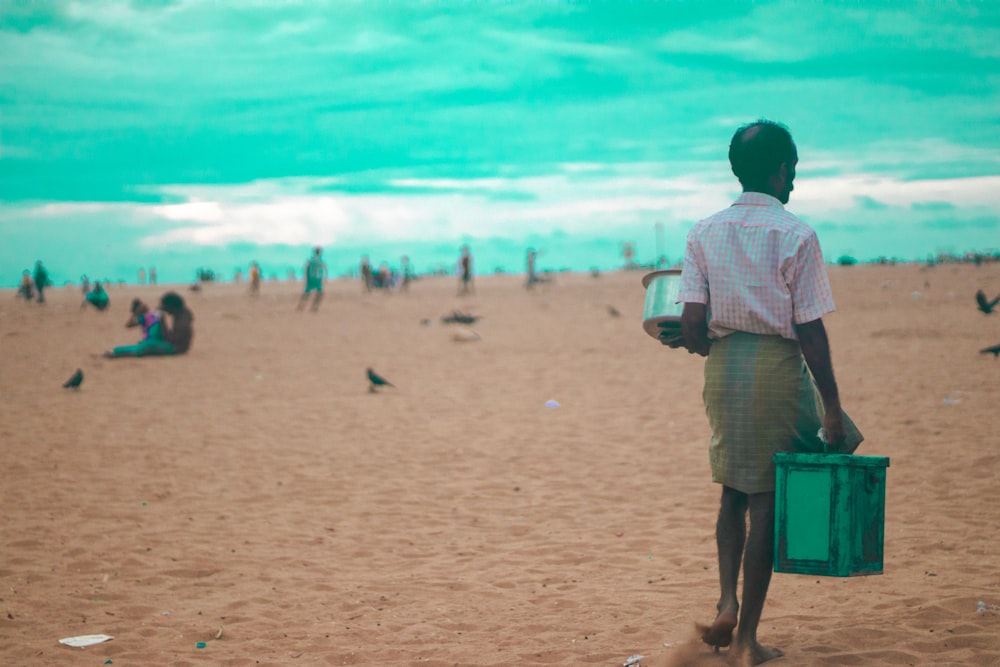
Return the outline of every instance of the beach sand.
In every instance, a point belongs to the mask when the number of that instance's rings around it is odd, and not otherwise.
[[[694,639],[693,623],[711,621],[718,593],[714,530],[720,488],[710,482],[700,358],[664,348],[643,332],[641,273],[608,273],[598,277],[565,274],[529,293],[518,276],[480,276],[475,296],[458,299],[454,279],[422,279],[406,294],[363,294],[357,282],[333,281],[319,313],[295,311],[301,284],[264,282],[260,298],[249,298],[246,284],[208,285],[200,294],[181,289],[196,317],[191,353],[174,358],[104,360],[91,356],[139,337],[124,325],[132,296],[156,302],[166,287],[111,286],[109,313],[81,309],[78,287],[50,289],[46,305],[16,301],[13,290],[0,291],[0,501],[0,662],[4,665],[155,665],[616,666],[638,653],[648,666],[729,664]],[[838,312],[825,318],[844,405],[868,438],[857,454],[888,456],[884,575],[844,579],[776,573],[760,629],[761,641],[788,654],[775,665],[1000,665],[1000,361],[977,350],[1000,342],[1000,312],[988,317],[975,310],[974,291],[1000,294],[1000,265],[831,267]],[[455,309],[482,315],[477,339],[439,321]],[[82,649],[58,644],[62,637],[103,633],[115,639]],[[371,395],[364,372],[369,365],[396,385]],[[79,392],[60,388],[78,366],[86,375]]]

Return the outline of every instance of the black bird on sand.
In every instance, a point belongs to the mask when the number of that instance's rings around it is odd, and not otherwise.
[[[998,296],[992,300],[988,300],[984,292],[981,289],[976,292],[976,299],[979,310],[986,314],[991,314],[999,302],[1000,304],[1000,296]]]
[[[375,393],[378,386],[385,386],[394,387],[394,385],[384,378],[375,373],[371,368],[367,368],[367,376],[370,382],[369,393]]]
[[[980,354],[985,354],[992,353],[996,359],[1000,354],[1000,344],[980,350]]]
[[[441,318],[442,323],[449,324],[455,323],[468,325],[476,323],[481,318],[477,316],[460,312],[461,311],[453,311],[452,315],[446,316]]]
[[[79,389],[83,381],[83,374],[82,369],[77,369],[75,373],[62,385],[65,388]]]
[[[621,316],[621,313],[613,306],[608,304],[607,309],[609,315],[616,318]]]

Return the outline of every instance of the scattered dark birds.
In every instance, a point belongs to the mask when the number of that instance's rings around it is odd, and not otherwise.
[[[976,299],[979,310],[986,314],[991,314],[999,302],[1000,304],[1000,296],[998,296],[992,300],[988,300],[985,294],[982,290],[978,290],[976,294]]]
[[[621,313],[613,306],[608,304],[607,309],[609,315],[616,318],[621,316]]]
[[[77,369],[75,373],[62,385],[65,388],[79,389],[83,381],[83,374],[82,369]]]
[[[453,311],[452,314],[441,318],[441,322],[448,324],[456,323],[461,324],[473,324],[478,321],[480,317],[458,311]]]
[[[367,376],[370,382],[369,391],[370,393],[374,393],[377,391],[377,387],[384,386],[394,387],[394,385],[384,378],[375,373],[371,368],[367,368]]]
[[[1000,354],[1000,344],[980,350],[980,354],[985,354],[992,353],[996,359]]]

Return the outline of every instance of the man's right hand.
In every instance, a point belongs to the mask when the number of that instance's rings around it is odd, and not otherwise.
[[[659,335],[659,339],[662,344],[673,349],[685,347],[685,340],[683,334],[679,332],[676,327],[665,328],[663,324],[659,325],[662,329]]]

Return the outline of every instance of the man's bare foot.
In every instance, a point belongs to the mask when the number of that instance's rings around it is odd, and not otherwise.
[[[737,618],[735,614],[731,612],[720,612],[710,627],[699,624],[695,625],[704,643],[717,649],[720,647],[726,647],[730,645],[732,641],[733,632],[737,624]]]
[[[740,665],[747,667],[755,666],[784,656],[784,654],[780,649],[774,648],[767,648],[756,642],[743,646],[737,643],[731,651],[737,652],[740,657]]]

